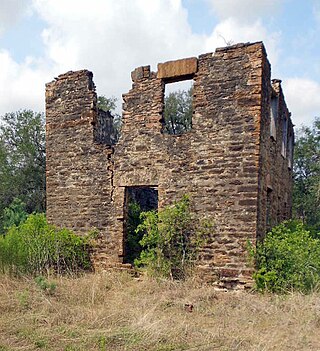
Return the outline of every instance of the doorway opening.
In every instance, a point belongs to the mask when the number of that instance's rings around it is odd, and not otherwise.
[[[138,226],[142,221],[140,217],[140,213],[159,209],[158,208],[158,191],[156,186],[135,186],[131,187],[126,187],[125,196],[124,219],[124,263],[134,264],[135,259],[139,258],[142,250],[142,248],[139,242],[142,238],[143,234],[135,232]]]

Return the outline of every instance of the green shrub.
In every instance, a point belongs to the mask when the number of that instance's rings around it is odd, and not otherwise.
[[[137,229],[138,234],[144,234],[140,242],[143,249],[141,253],[140,258],[135,260],[135,265],[141,267],[145,267],[152,275],[169,277],[176,279],[183,279],[190,271],[190,269],[200,253],[201,246],[204,242],[205,236],[210,234],[212,227],[209,222],[200,224],[192,215],[190,209],[190,199],[185,195],[180,201],[171,206],[166,207],[158,212],[154,211],[144,212],[141,215],[142,222]]]
[[[22,274],[41,275],[51,271],[58,273],[77,272],[91,267],[89,253],[89,241],[88,237],[81,237],[76,235],[71,231],[67,229],[60,229],[48,224],[44,214],[33,214],[28,217],[26,221],[18,226],[12,226],[5,235],[0,237],[0,270],[5,273],[18,274]]]
[[[292,290],[297,290],[304,293],[312,291],[320,283],[320,240],[311,235],[302,222],[296,221],[287,221],[273,228],[266,236],[263,242],[257,244],[256,255],[257,270],[254,276],[257,289],[262,291],[267,290],[267,291],[283,293]]]

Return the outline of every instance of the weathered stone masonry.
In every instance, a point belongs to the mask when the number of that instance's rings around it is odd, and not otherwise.
[[[222,286],[247,286],[253,269],[247,265],[246,241],[264,237],[266,229],[291,215],[291,191],[292,183],[291,158],[293,138],[293,126],[284,99],[279,80],[270,81],[270,68],[263,43],[241,44],[219,49],[215,52],[188,59],[168,62],[158,65],[158,72],[151,72],[149,66],[139,67],[132,72],[132,89],[123,96],[123,125],[121,138],[117,144],[112,145],[112,127],[109,115],[103,116],[96,106],[97,99],[91,72],[85,70],[63,74],[47,85],[46,95],[47,113],[47,214],[49,221],[57,225],[72,228],[80,234],[96,227],[101,232],[101,239],[94,255],[96,267],[100,268],[123,265],[124,247],[126,188],[138,186],[156,187],[158,191],[159,208],[171,203],[187,193],[191,196],[194,211],[198,216],[214,218],[215,229],[204,248],[198,266],[200,275]],[[162,134],[162,117],[164,106],[164,91],[166,83],[190,78],[194,79],[193,113],[192,130],[179,136]]]

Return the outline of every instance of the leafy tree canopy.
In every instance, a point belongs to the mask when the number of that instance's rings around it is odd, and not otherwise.
[[[116,98],[113,96],[109,98],[103,95],[99,96],[98,95],[97,104],[98,108],[104,111],[109,111],[114,112],[116,108],[117,98]]]
[[[35,211],[41,212],[45,211],[45,129],[44,114],[40,113],[36,113],[30,110],[20,110],[20,111],[8,113],[3,116],[0,127],[0,227],[3,227],[3,223],[4,209],[10,205],[16,197],[25,204],[27,213]]]
[[[165,98],[164,121],[164,133],[168,134],[179,135],[185,132],[190,130],[192,126],[192,101],[193,89],[192,87],[187,91],[180,90],[178,91],[172,92]]]
[[[3,228],[6,230],[13,226],[17,226],[21,223],[25,221],[27,217],[27,214],[25,210],[25,205],[19,198],[15,198],[9,206],[9,207],[5,208],[3,212]]]
[[[293,207],[295,216],[303,220],[307,224],[314,227],[315,230],[320,230],[320,119],[319,117],[314,120],[312,127],[303,127],[298,130],[297,134],[297,138],[295,146],[294,159],[294,180]]]

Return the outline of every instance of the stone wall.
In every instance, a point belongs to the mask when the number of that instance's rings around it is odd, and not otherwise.
[[[215,229],[202,252],[202,257],[198,265],[198,272],[204,279],[217,282],[220,286],[233,287],[248,286],[253,267],[248,267],[246,245],[248,240],[253,242],[264,235],[268,221],[274,223],[291,215],[291,172],[288,168],[288,159],[281,155],[281,119],[286,115],[291,133],[292,126],[279,84],[275,82],[273,88],[270,81],[270,66],[262,43],[236,45],[216,50],[215,54],[210,53],[193,58],[168,62],[158,65],[158,72],[151,72],[149,66],[139,67],[132,72],[132,89],[124,96],[122,137],[115,146],[97,143],[93,135],[98,114],[91,73],[87,71],[69,72],[47,85],[47,187],[48,219],[55,224],[70,227],[80,233],[94,226],[101,231],[101,240],[95,254],[96,265],[102,267],[122,264],[124,257],[126,189],[130,187],[149,187],[157,190],[159,208],[169,204],[187,194],[191,195],[193,210],[197,216],[211,218],[215,224]],[[162,134],[165,84],[186,79],[194,79],[192,129],[181,135]],[[272,94],[279,96],[279,115],[276,141],[270,138],[270,106]],[[269,195],[272,187],[272,202]]]
[[[72,228],[80,234],[85,233],[94,228],[98,229],[104,233],[104,251],[107,257],[114,255],[114,242],[106,235],[107,229],[113,223],[110,215],[112,207],[112,184],[113,172],[111,159],[113,152],[112,147],[94,141],[94,124],[98,118],[98,111],[96,107],[96,95],[91,72],[84,70],[76,72],[69,72],[60,76],[46,86],[46,132],[47,166],[46,172],[47,180],[47,215],[48,221],[58,226]]]

